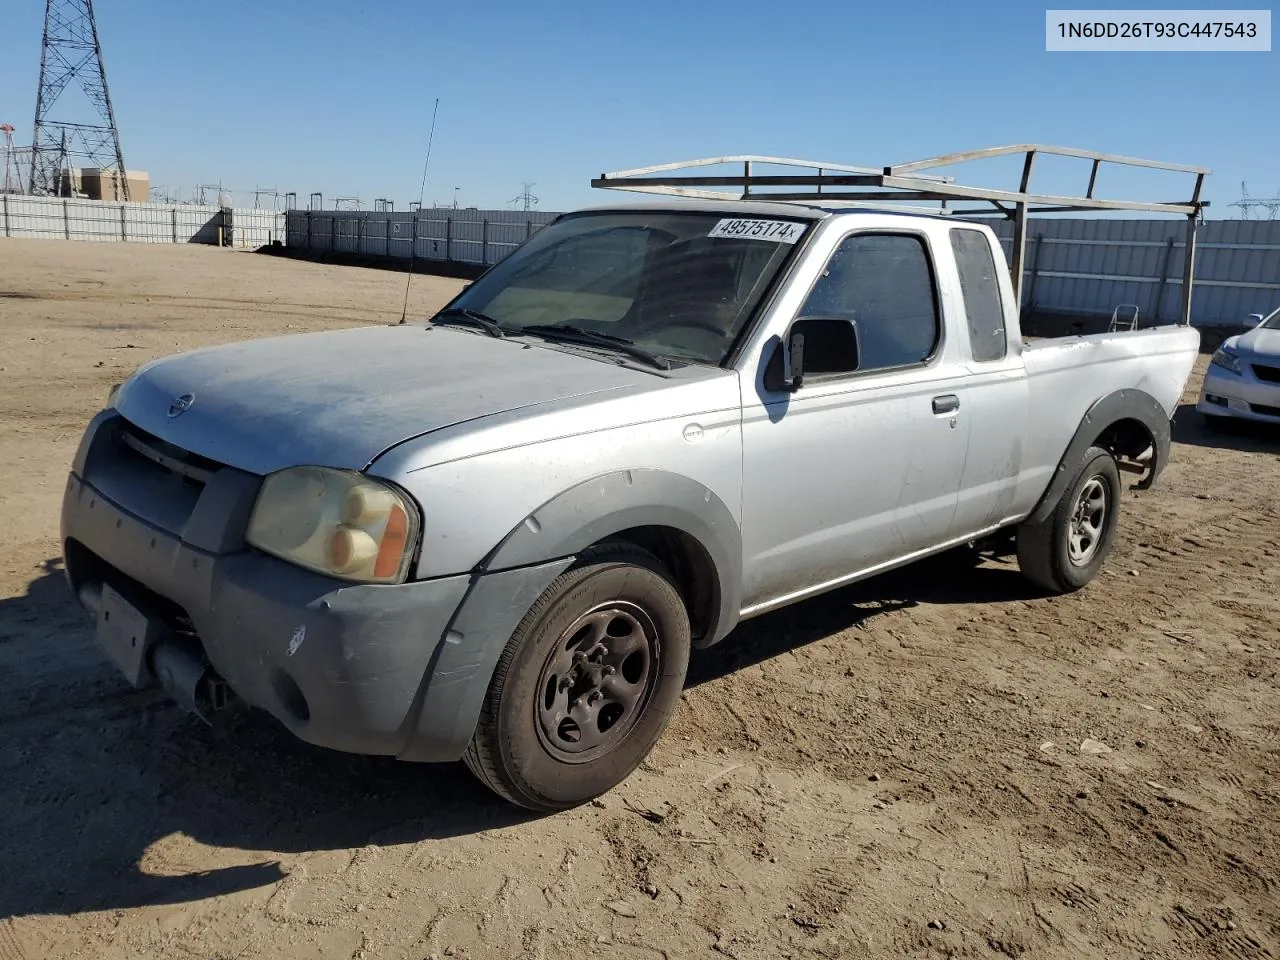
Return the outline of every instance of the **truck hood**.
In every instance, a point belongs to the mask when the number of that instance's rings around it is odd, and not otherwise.
[[[457,423],[561,399],[663,382],[644,372],[521,341],[501,340],[463,330],[406,325],[355,329],[260,339],[176,355],[144,365],[118,392],[114,407],[131,423],[169,443],[215,461],[260,475],[291,466],[307,464],[359,470],[396,444]]]
[[[1255,355],[1271,358],[1280,358],[1280,330],[1256,328],[1234,339],[1237,348]]]

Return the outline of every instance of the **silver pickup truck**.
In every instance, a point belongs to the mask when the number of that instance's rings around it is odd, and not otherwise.
[[[149,363],[118,388],[86,431],[67,480],[61,530],[68,579],[97,620],[98,644],[134,685],[160,684],[186,706],[206,714],[232,695],[271,714],[302,740],[344,751],[465,764],[498,795],[535,810],[565,809],[607,791],[629,775],[659,738],[679,699],[691,651],[721,642],[745,619],[987,536],[1009,535],[1024,573],[1047,592],[1075,591],[1096,576],[1115,541],[1125,467],[1148,487],[1168,461],[1171,417],[1198,353],[1198,331],[1182,325],[1024,343],[1005,255],[992,229],[972,221],[806,203],[663,200],[564,214],[475,281],[428,322],[271,338],[195,351]]]

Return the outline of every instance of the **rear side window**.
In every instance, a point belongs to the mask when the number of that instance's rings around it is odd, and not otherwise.
[[[940,338],[940,326],[931,264],[923,240],[915,235],[859,233],[843,239],[801,310],[803,315],[848,318],[857,323],[860,359],[857,368],[862,371],[922,364],[931,357]]]
[[[951,244],[956,260],[967,321],[973,358],[978,361],[991,361],[1003,359],[1007,351],[1003,311],[995,264],[987,238],[982,232],[968,229],[953,229],[951,233]]]

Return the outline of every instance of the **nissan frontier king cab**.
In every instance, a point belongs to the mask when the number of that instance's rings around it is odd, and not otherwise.
[[[465,764],[501,797],[534,810],[566,809],[607,791],[632,773],[662,733],[680,697],[691,650],[722,642],[741,621],[957,546],[1007,534],[1024,574],[1047,593],[1081,589],[1097,575],[1117,539],[1126,470],[1149,487],[1169,460],[1171,418],[1198,353],[1199,333],[1187,324],[1026,342],[1019,329],[1018,281],[993,230],[978,219],[850,205],[831,199],[709,199],[692,194],[563,214],[482,275],[427,322],[283,336],[197,350],[148,363],[114,391],[85,431],[67,480],[60,525],[67,577],[94,617],[99,647],[134,686],[159,685],[188,708],[207,715],[231,696],[269,713],[298,738],[335,750]],[[1000,202],[1024,215],[1026,190]],[[920,179],[945,197],[951,180]]]

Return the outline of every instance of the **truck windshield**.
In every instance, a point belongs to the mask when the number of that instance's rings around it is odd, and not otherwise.
[[[505,334],[519,334],[523,328],[564,325],[620,339],[667,358],[716,365],[723,363],[738,334],[808,225],[805,220],[778,218],[735,218],[713,213],[631,211],[572,214],[549,225],[471,285],[449,307],[474,312],[497,324]]]

